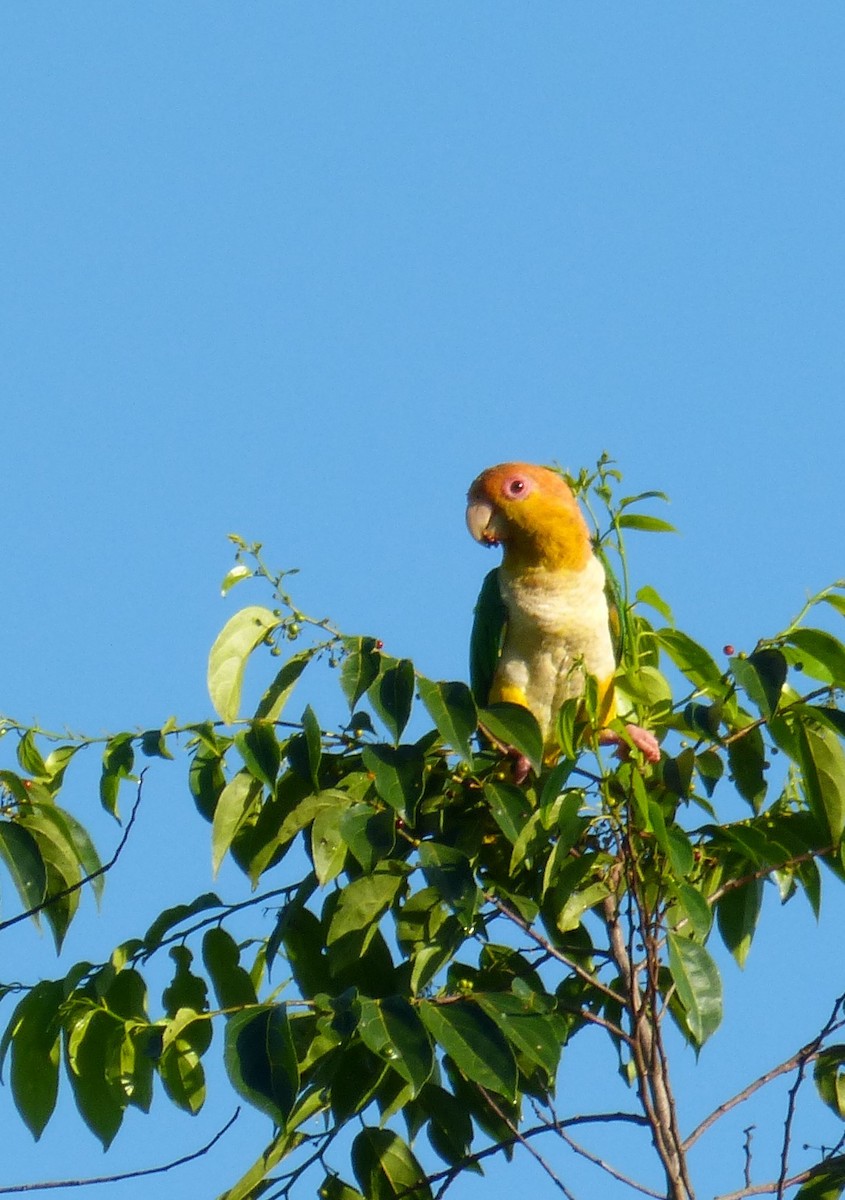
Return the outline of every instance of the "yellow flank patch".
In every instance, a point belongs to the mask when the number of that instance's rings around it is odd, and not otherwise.
[[[527,708],[528,706],[526,694],[524,689],[514,685],[497,683],[494,681],[491,691],[490,699],[494,702],[507,702],[517,704]]]

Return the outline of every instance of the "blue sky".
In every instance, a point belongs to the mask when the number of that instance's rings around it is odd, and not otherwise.
[[[206,715],[206,651],[239,595],[224,604],[217,587],[231,560],[230,530],[264,542],[271,563],[301,568],[295,587],[304,607],[353,631],[372,632],[435,678],[463,675],[472,604],[486,559],[462,527],[465,488],[482,467],[503,459],[556,460],[573,470],[610,451],[632,490],[665,489],[680,536],[631,540],[634,576],[669,597],[682,625],[714,649],[777,632],[812,592],[845,572],[841,491],[845,225],[845,12],[837,2],[666,5],[470,2],[107,3],[7,0],[0,11],[0,194],[4,569],[0,712],[95,733]],[[798,945],[830,946],[836,922],[819,930],[798,908],[763,938],[743,976],[728,967],[730,1014],[709,1066],[714,1097],[733,1069],[738,1085],[818,1029],[842,980],[795,966]],[[100,922],[89,912],[67,955],[95,957],[185,894],[184,855],[203,861],[206,828],[193,817],[178,767],[153,771],[140,829]],[[102,1171],[102,1155],[73,1112],[63,1112],[36,1150],[12,1114],[2,1183]],[[181,1121],[160,1098],[154,1122],[131,1121],[105,1163],[143,1165],[202,1143],[230,1111],[222,1085],[201,1118]],[[228,1148],[160,1184],[159,1195],[212,1195],[268,1132],[264,1118],[245,1118]],[[8,941],[10,963],[30,954],[35,972],[59,973],[48,947],[20,929]],[[113,844],[83,770],[74,809]],[[758,1054],[749,1045],[769,1021],[775,990],[793,1007]],[[504,1195],[514,1178],[499,1170],[486,1194]],[[130,1185],[108,1191],[120,1200],[148,1194]]]

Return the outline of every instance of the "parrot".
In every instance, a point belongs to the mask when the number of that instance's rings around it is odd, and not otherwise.
[[[560,755],[554,736],[555,716],[565,700],[584,694],[587,673],[597,679],[601,724],[599,742],[618,745],[623,755],[631,743],[653,764],[661,759],[656,735],[636,724],[626,724],[627,738],[606,726],[617,715],[613,681],[616,664],[604,568],[593,548],[588,525],[574,494],[560,474],[548,468],[523,462],[509,462],[487,468],[472,482],[467,496],[466,523],[471,536],[482,545],[503,547],[503,561],[485,578],[476,608],[471,645],[471,675],[473,688],[482,703],[512,702],[530,710],[542,731],[547,761]],[[530,768],[517,755],[516,782],[523,782]]]

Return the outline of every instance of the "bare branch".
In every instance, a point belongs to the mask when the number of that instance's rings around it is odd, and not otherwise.
[[[163,1165],[106,1176],[66,1180],[59,1180],[0,1187],[0,1195],[9,1195],[64,1188],[84,1187],[102,1184],[110,1184],[164,1173],[195,1160],[207,1154],[233,1125],[240,1114],[239,1106],[225,1125],[215,1134],[211,1140],[198,1150]]]
[[[490,1106],[505,1123],[511,1131],[514,1137],[538,1163],[560,1192],[569,1200],[576,1200],[560,1179],[538,1151],[528,1142],[526,1138],[498,1104],[488,1090],[479,1085],[479,1089]]]
[[[620,1182],[634,1190],[657,1200],[665,1200],[665,1193],[656,1192],[625,1175],[578,1143],[563,1129],[558,1129],[559,1135],[574,1152],[592,1163]]]

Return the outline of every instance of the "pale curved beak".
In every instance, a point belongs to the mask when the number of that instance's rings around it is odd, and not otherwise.
[[[501,541],[505,531],[503,519],[491,503],[485,500],[472,500],[467,504],[466,515],[466,523],[471,536],[477,541],[486,545],[496,545]]]

